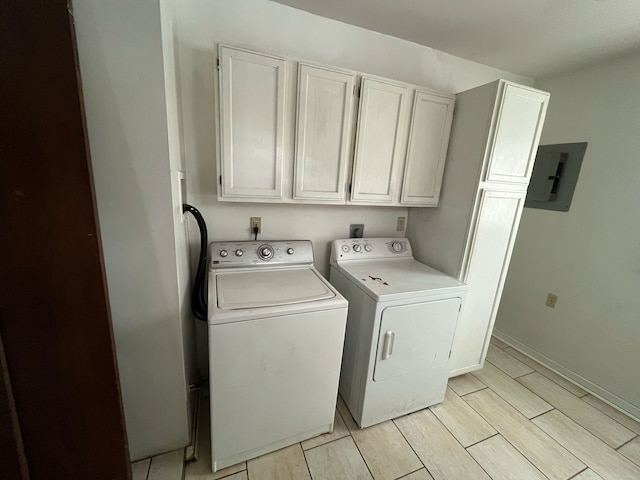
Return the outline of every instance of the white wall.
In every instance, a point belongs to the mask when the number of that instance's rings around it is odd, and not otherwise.
[[[205,215],[213,240],[232,239],[249,239],[249,216],[263,216],[263,238],[308,238],[313,240],[316,251],[316,264],[321,271],[327,272],[328,252],[327,241],[348,235],[348,223],[365,222],[365,235],[395,234],[396,216],[408,214],[405,208],[377,208],[326,206],[295,206],[221,203],[216,200],[216,164],[214,87],[215,59],[214,42],[219,41],[237,44],[393,78],[422,85],[445,92],[457,92],[503,77],[531,85],[531,80],[465,60],[402,40],[373,32],[264,0],[184,0],[178,4],[181,81],[185,153],[188,175],[188,197]]]
[[[636,55],[560,76],[536,81],[536,87],[552,93],[541,144],[588,141],[588,146],[570,211],[565,213],[525,208],[496,324],[498,335],[517,344],[547,362],[562,373],[577,380],[607,400],[640,418],[640,384],[638,373],[640,362],[640,193],[640,88],[640,56]],[[544,302],[549,291],[560,296],[555,310],[544,306]]]
[[[180,318],[180,299],[186,289],[178,284],[176,244],[177,236],[172,214],[180,198],[173,198],[164,76],[160,12],[157,0],[116,1],[76,0],[73,4],[92,162],[119,372],[129,446],[132,460],[185,446],[189,438],[183,335],[183,323]]]
[[[437,90],[455,93],[502,77],[530,85],[531,80],[449,55],[439,51],[264,0],[182,0],[178,4],[180,60],[184,144],[189,202],[201,210],[207,222],[210,240],[250,240],[249,216],[262,216],[263,239],[309,239],[313,241],[317,268],[324,274],[328,273],[329,242],[334,239],[348,237],[349,223],[365,223],[365,236],[396,235],[397,216],[407,216],[407,208],[383,208],[340,206],[314,206],[222,203],[217,201],[216,190],[217,177],[216,166],[214,83],[216,53],[213,46],[217,40],[383,76],[421,85]],[[200,325],[199,366],[206,369],[205,328]]]

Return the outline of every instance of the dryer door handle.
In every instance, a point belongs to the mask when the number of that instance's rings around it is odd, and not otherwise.
[[[387,331],[384,335],[383,346],[382,351],[381,360],[385,360],[392,356],[395,337],[395,332],[391,331]]]

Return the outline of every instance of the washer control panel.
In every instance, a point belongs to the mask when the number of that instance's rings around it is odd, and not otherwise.
[[[208,255],[210,268],[253,267],[262,265],[269,266],[284,264],[313,264],[314,260],[312,242],[307,240],[295,241],[247,241],[213,242],[209,244]]]
[[[332,250],[331,261],[367,259],[384,258],[412,257],[411,247],[407,238],[352,238],[350,239],[335,240],[332,244]]]

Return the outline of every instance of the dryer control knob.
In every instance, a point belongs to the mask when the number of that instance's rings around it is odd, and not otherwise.
[[[401,243],[399,242],[392,242],[391,246],[393,251],[396,252],[401,252],[403,247]]]
[[[346,253],[347,253],[351,250],[350,249],[348,245],[343,245],[342,247],[342,251]]]
[[[364,248],[366,252],[371,252],[372,250],[372,246],[369,244],[365,244]]]
[[[235,252],[235,254],[238,258],[239,257],[243,255],[243,250],[239,249],[238,248]]]
[[[221,257],[225,257],[228,256],[228,251],[223,249],[223,250],[220,251],[219,254]]]
[[[294,249],[290,247],[288,249],[287,247],[286,253],[290,255],[294,254]]]
[[[356,252],[361,252],[362,248],[363,247],[359,244],[355,244],[353,247],[353,250]]]

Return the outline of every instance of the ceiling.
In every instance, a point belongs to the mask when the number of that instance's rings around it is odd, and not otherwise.
[[[640,0],[273,0],[281,3],[319,15],[428,46],[466,59],[532,78],[544,77],[633,52],[640,52]]]

